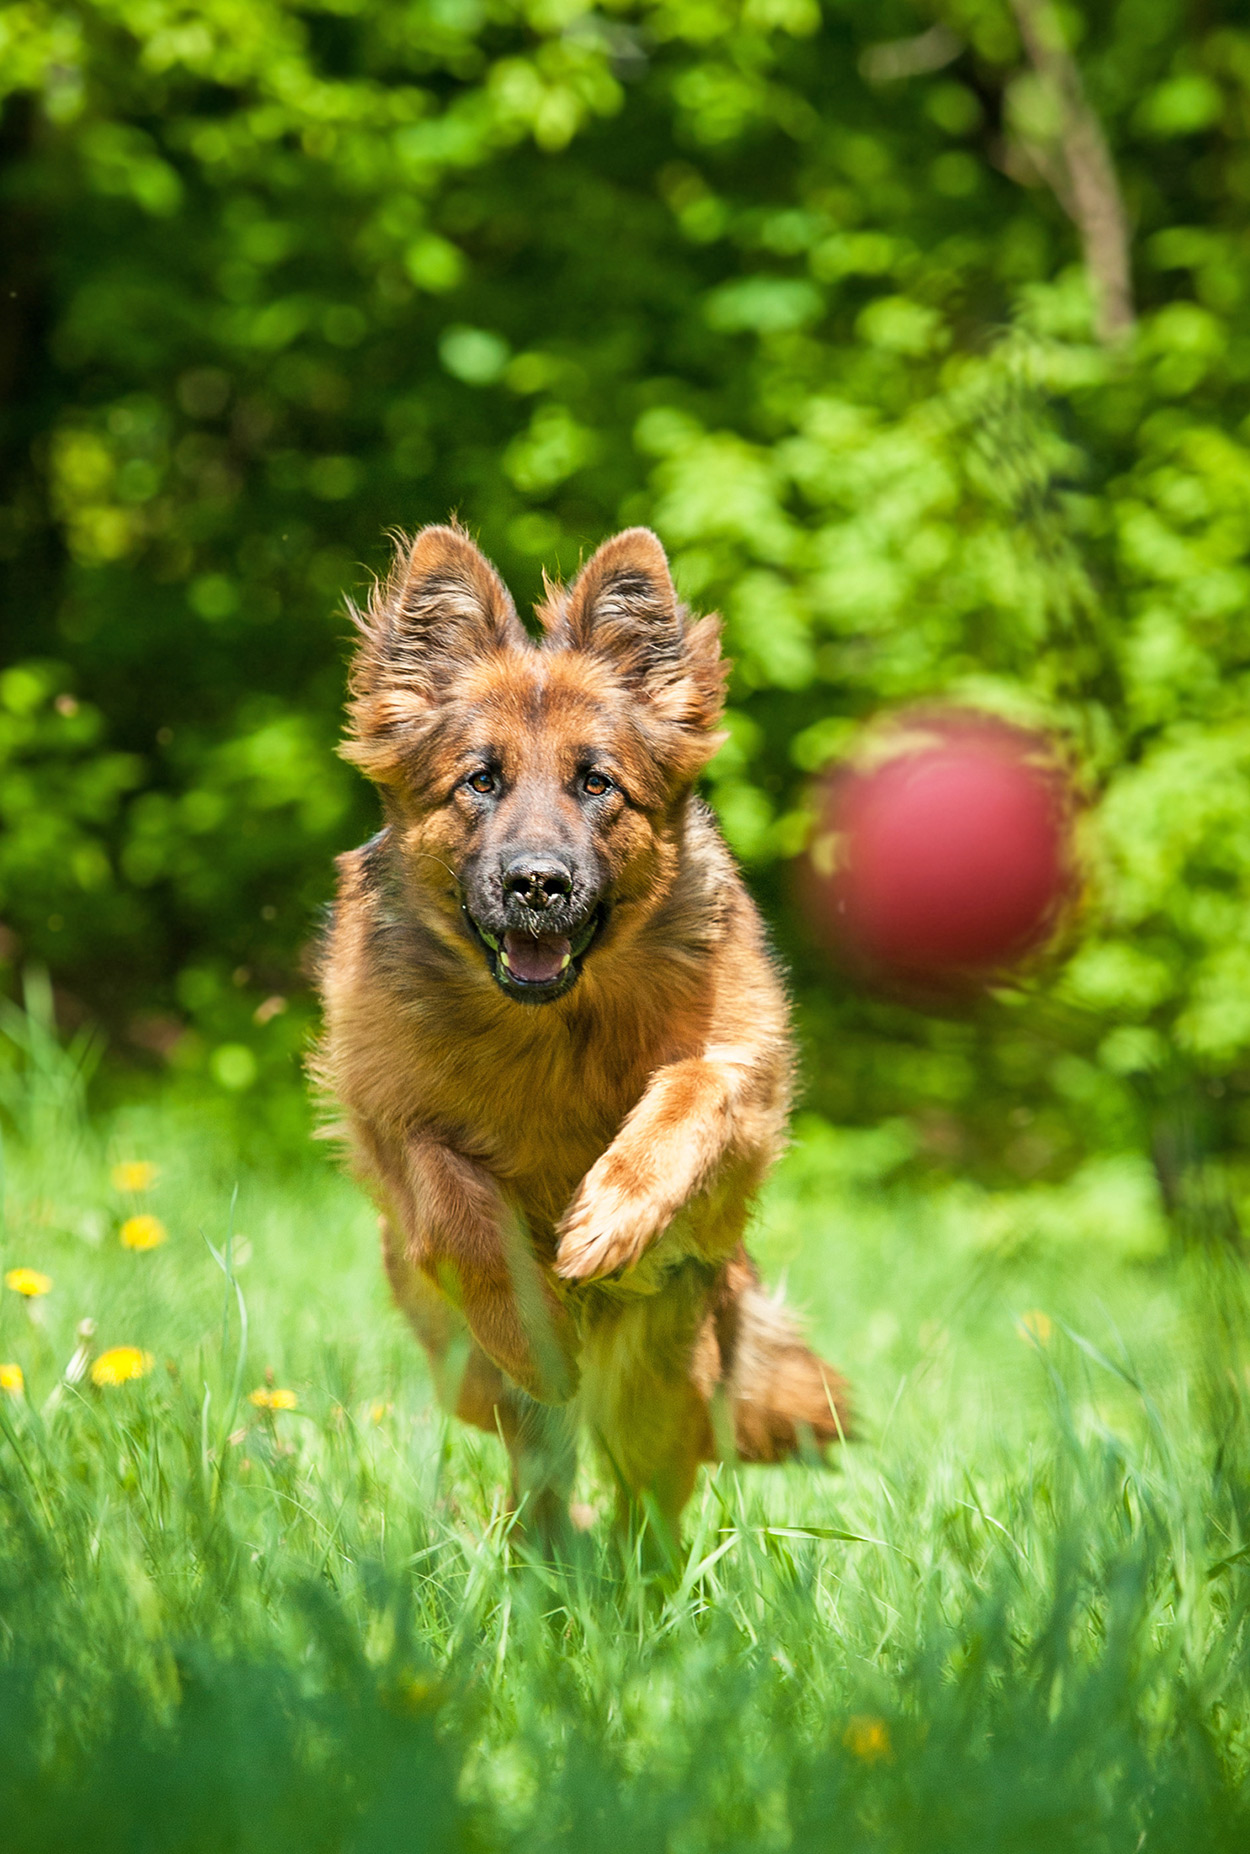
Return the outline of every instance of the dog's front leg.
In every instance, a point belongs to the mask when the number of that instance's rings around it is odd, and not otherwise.
[[[565,1403],[577,1386],[570,1321],[534,1259],[519,1223],[489,1172],[431,1135],[412,1136],[387,1169],[402,1216],[408,1260],[436,1282],[462,1313],[480,1347],[518,1386],[543,1403]]]
[[[758,1160],[761,1173],[772,1154],[785,1111],[784,1075],[748,1050],[709,1050],[701,1057],[678,1061],[659,1070],[609,1146],[584,1177],[563,1220],[555,1266],[558,1275],[572,1281],[590,1280],[630,1266],[638,1259],[689,1199],[708,1187],[726,1159]]]

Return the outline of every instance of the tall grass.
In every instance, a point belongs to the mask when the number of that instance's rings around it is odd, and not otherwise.
[[[0,1088],[7,1132],[3,1266],[40,1269],[54,1284],[43,1296],[0,1293],[0,1363],[22,1366],[24,1389],[0,1393],[0,1823],[9,1848],[202,1854],[471,1849],[752,1850],[1242,1850],[1249,1844],[1250,1322],[1243,1276],[1227,1258],[1169,1254],[1144,1173],[1130,1157],[1102,1161],[1066,1185],[997,1196],[925,1184],[908,1163],[904,1129],[852,1136],[809,1123],[770,1188],[754,1247],[854,1382],[863,1434],[831,1469],[709,1471],[691,1506],[681,1569],[660,1579],[623,1560],[602,1518],[560,1569],[530,1561],[509,1534],[501,1447],[437,1414],[418,1354],[383,1295],[372,1212],[320,1158],[258,1157],[175,1101],[92,1120],[82,1108],[87,1050],[58,1051],[39,996],[11,1032]],[[142,1378],[96,1386],[90,1365],[118,1344],[153,1356]],[[147,1252],[124,1248],[118,1230],[137,1213],[159,1217],[169,1239]],[[140,1159],[159,1169],[142,1191],[113,1182],[113,1167]],[[607,1494],[587,1469],[578,1499],[606,1511]]]

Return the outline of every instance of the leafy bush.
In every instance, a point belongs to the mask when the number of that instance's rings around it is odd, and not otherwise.
[[[1019,34],[1043,0],[943,0],[922,17],[901,0],[635,0],[592,12],[544,1],[321,4],[88,0],[55,11],[29,0],[0,19],[7,402],[0,538],[10,670],[0,687],[0,898],[13,954],[35,955],[120,1034],[229,1084],[286,1072],[302,1033],[297,960],[336,851],[371,828],[371,799],[332,757],[344,651],[340,596],[385,562],[385,531],[461,512],[524,599],[618,523],[655,522],[691,601],[724,608],[735,660],[732,739],[710,776],[725,827],[775,916],[805,1010],[813,1100],[843,1120],[912,1112],[930,1152],[1057,1177],[1092,1145],[1171,1145],[1178,1203],[1194,1152],[1242,1141],[1250,1065],[1250,764],[1245,746],[1250,262],[1240,230],[1250,189],[1250,34],[1232,4],[1068,6],[1061,21],[1113,155],[1132,228],[1137,327],[1105,342],[1070,221],[1054,83]],[[941,692],[1056,724],[1081,758],[1099,821],[1086,932],[1052,979],[968,1022],[932,1022],[849,995],[792,925],[786,869],[807,828],[806,783],[878,706]]]

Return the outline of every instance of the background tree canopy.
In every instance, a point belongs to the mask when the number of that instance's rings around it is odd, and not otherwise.
[[[0,678],[0,904],[10,961],[41,960],[137,1062],[164,1060],[236,1091],[289,1070],[307,1028],[298,964],[337,852],[373,828],[373,797],[334,753],[346,642],[341,600],[387,561],[386,531],[460,513],[524,601],[621,523],[654,523],[690,601],[725,610],[735,669],[732,741],[711,769],[711,796],[775,923],[803,1006],[810,1100],[839,1120],[889,1121],[896,1151],[1044,1181],[1099,1150],[1148,1146],[1178,1215],[1235,1215],[1237,1145],[1250,1131],[1250,235],[1250,30],[1234,0],[1052,7],[1041,0],[640,0],[586,9],[581,0],[13,0],[0,15],[3,674]],[[1097,822],[1086,929],[1048,978],[957,1022],[859,998],[806,949],[789,910],[789,863],[808,830],[806,782],[881,705],[941,692],[1060,726],[1085,765]],[[1114,237],[1089,219],[1105,136],[1130,230],[1136,323],[1114,293]],[[1192,1154],[1214,1149],[1226,1170],[1194,1185]]]

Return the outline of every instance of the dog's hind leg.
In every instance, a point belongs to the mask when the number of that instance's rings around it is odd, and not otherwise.
[[[681,1512],[693,1488],[699,1463],[716,1455],[707,1395],[716,1379],[716,1349],[707,1316],[716,1278],[704,1264],[688,1263],[671,1275],[660,1292],[631,1299],[605,1297],[590,1309],[584,1322],[580,1409],[613,1473],[618,1489],[618,1521],[626,1531],[646,1520],[658,1534],[662,1554],[676,1545]]]
[[[744,1249],[739,1249],[726,1268],[714,1311],[714,1326],[720,1357],[720,1372],[732,1409],[734,1445],[740,1460],[773,1464],[804,1450],[847,1438],[852,1431],[846,1381],[806,1345],[796,1320],[782,1302],[766,1293]]]

